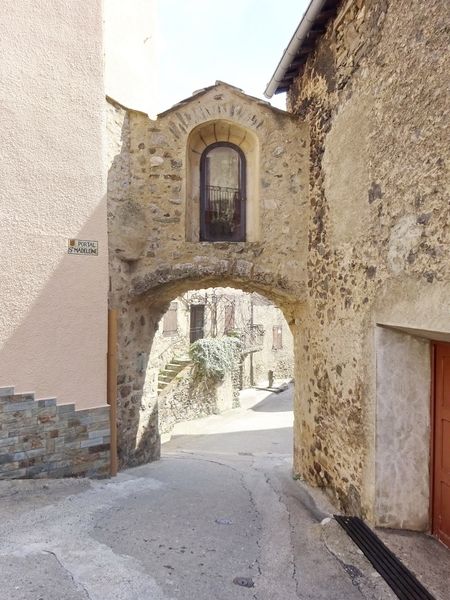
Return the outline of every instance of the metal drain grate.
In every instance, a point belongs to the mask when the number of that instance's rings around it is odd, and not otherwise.
[[[351,538],[358,546],[374,567],[385,580],[400,600],[436,600],[423,586],[417,579],[385,545],[363,521],[356,517],[348,517],[335,515],[334,518],[343,528]]]

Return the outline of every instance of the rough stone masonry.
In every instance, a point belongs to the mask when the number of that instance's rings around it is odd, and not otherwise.
[[[296,360],[302,365],[302,376],[298,381],[295,468],[310,481],[330,487],[345,511],[364,514],[383,525],[427,530],[429,517],[430,353],[428,339],[448,332],[450,277],[449,244],[450,208],[448,196],[448,131],[449,15],[447,1],[413,2],[401,0],[358,0],[342,3],[290,88],[288,96],[289,110],[310,125],[310,188],[308,216],[307,302],[303,305],[302,324]],[[404,331],[382,329],[376,325],[394,326]]]
[[[429,508],[429,339],[449,335],[449,273],[448,131],[448,6],[444,0],[411,3],[405,0],[359,0],[339,3],[289,91],[289,115],[220,82],[193,95],[154,120],[111,102],[109,109],[111,167],[109,175],[109,213],[111,276],[111,306],[120,310],[119,405],[120,417],[119,450],[122,464],[135,464],[159,456],[157,404],[148,402],[144,394],[145,364],[157,322],[171,300],[189,289],[227,285],[261,293],[279,304],[294,334],[296,373],[294,470],[309,482],[326,487],[345,512],[363,515],[382,525],[427,529]],[[199,156],[210,143],[229,140],[239,145],[248,160],[248,217],[246,242],[199,243]]]
[[[295,326],[295,313],[306,292],[305,277],[307,242],[306,220],[300,218],[307,201],[308,171],[308,129],[294,117],[219,81],[215,86],[200,91],[152,121],[144,114],[126,110],[113,102],[109,109],[111,167],[109,175],[109,222],[112,290],[111,306],[119,309],[119,454],[122,464],[135,464],[159,456],[157,402],[145,395],[145,368],[156,326],[171,300],[189,290],[217,286],[228,286],[261,293],[279,304],[291,326]],[[218,141],[232,141],[246,154],[248,178],[247,235],[245,242],[199,242],[198,226],[199,202],[199,157],[205,146]]]

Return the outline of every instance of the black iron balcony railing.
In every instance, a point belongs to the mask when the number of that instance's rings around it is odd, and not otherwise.
[[[239,221],[240,191],[238,188],[215,186],[206,186],[206,222],[212,224],[219,224],[228,226],[231,232]]]

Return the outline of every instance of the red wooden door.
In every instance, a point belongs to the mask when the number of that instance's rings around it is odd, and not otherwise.
[[[433,533],[445,544],[450,547],[450,344],[435,343],[434,401],[434,439],[433,482]]]

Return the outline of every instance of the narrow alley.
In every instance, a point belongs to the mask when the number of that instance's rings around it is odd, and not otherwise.
[[[2,575],[1,600],[148,600],[238,600],[248,598],[260,600],[330,600],[389,599],[395,596],[331,517],[332,508],[322,495],[291,477],[292,411],[292,387],[278,394],[260,390],[244,390],[241,395],[241,408],[175,426],[171,440],[164,443],[161,461],[121,472],[115,479],[98,481],[84,479],[0,481],[0,530],[1,540],[0,568]],[[444,559],[438,552],[445,552],[436,540],[426,538],[427,547],[440,561],[442,573],[427,569],[437,598],[445,599]],[[421,561],[427,548],[421,547]]]

